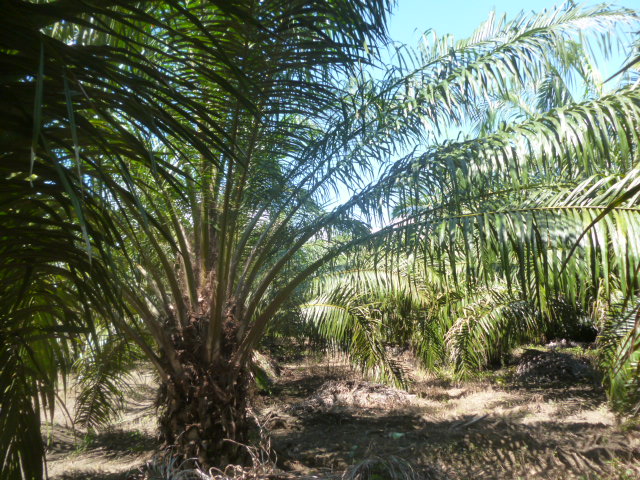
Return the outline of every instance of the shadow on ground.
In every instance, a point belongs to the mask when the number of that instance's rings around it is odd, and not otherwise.
[[[355,463],[372,456],[396,456],[424,466],[438,466],[451,478],[462,479],[543,478],[548,479],[591,478],[612,473],[612,469],[619,468],[631,475],[640,475],[640,448],[632,446],[632,439],[620,433],[613,434],[608,426],[581,422],[542,422],[522,424],[520,415],[506,416],[482,416],[466,415],[455,420],[429,421],[418,416],[391,414],[383,412],[355,413],[335,410],[330,412],[319,412],[294,420],[290,427],[273,430],[274,447],[278,453],[280,465],[285,468],[296,469],[302,465],[312,468],[344,469]]]
[[[254,408],[261,423],[270,434],[279,467],[288,472],[286,478],[339,478],[347,468],[370,458],[405,459],[422,471],[433,472],[426,478],[441,480],[493,479],[498,480],[530,479],[547,480],[628,480],[640,478],[640,431],[638,427],[620,428],[607,408],[603,391],[591,382],[499,382],[492,380],[464,383],[428,378],[415,381],[410,394],[367,382],[347,368],[323,368],[298,364],[286,368],[272,387],[270,395],[256,396]],[[140,469],[159,447],[151,428],[142,427],[149,417],[149,391],[144,393],[123,424],[93,436],[79,435],[59,425],[54,426],[48,456],[55,469],[50,477],[60,480],[138,480],[144,477]]]
[[[368,409],[337,402],[319,407],[307,400],[320,380],[314,377],[312,384],[295,377],[282,379],[281,391],[289,394],[290,407],[269,411],[267,426],[271,431],[279,467],[307,474],[326,469],[338,471],[370,457],[399,457],[425,468],[435,467],[448,479],[577,479],[586,480],[607,478],[640,479],[640,436],[637,430],[624,432],[615,427],[605,406],[605,398],[601,388],[591,384],[518,385],[500,389],[489,385],[467,388],[444,382],[424,383],[413,397],[411,407]],[[345,390],[355,391],[354,382],[345,382]]]

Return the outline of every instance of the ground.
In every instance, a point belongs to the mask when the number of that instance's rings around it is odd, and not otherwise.
[[[307,360],[280,365],[281,372],[268,391],[255,394],[252,411],[262,428],[262,449],[253,450],[263,469],[244,472],[244,478],[341,478],[381,480],[389,478],[458,479],[640,479],[640,429],[634,419],[619,422],[609,409],[597,376],[575,349],[546,351],[532,349],[520,351],[512,365],[471,380],[455,382],[444,375],[428,375],[409,369],[410,386],[404,391],[369,382],[339,359]],[[152,376],[138,373],[123,417],[111,427],[92,436],[70,430],[59,413],[51,430],[48,467],[51,478],[111,480],[152,476],[143,466],[148,462],[158,471],[170,460],[159,460],[155,435]]]

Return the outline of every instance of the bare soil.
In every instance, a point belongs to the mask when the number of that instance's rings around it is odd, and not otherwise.
[[[380,480],[395,476],[382,471],[376,462],[384,462],[388,465],[409,465],[416,479],[582,479],[640,479],[640,431],[637,421],[618,422],[607,406],[604,393],[588,362],[571,353],[524,351],[511,366],[472,381],[457,382],[411,370],[411,387],[404,391],[373,383],[357,374],[343,361],[304,361],[283,365],[269,393],[256,394],[252,407],[258,421],[269,435],[275,464],[271,478],[342,478]],[[109,428],[90,437],[81,432],[73,432],[62,416],[56,416],[51,430],[48,462],[50,477],[60,479],[110,479],[145,478],[140,469],[159,449],[155,436],[152,383],[149,376],[137,375],[138,381],[121,419]]]

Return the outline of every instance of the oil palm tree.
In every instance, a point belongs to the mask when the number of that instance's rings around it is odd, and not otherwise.
[[[2,72],[2,168],[1,305],[2,356],[0,399],[0,448],[3,452],[2,478],[42,478],[43,452],[40,429],[40,413],[54,406],[58,374],[65,371],[72,361],[80,338],[92,336],[96,317],[106,317],[121,306],[105,266],[109,263],[106,249],[119,240],[110,217],[112,199],[104,200],[109,194],[125,201],[122,185],[114,181],[113,172],[126,173],[128,164],[152,164],[143,140],[122,127],[124,117],[138,126],[138,133],[154,131],[157,139],[190,141],[207,154],[207,142],[198,139],[195,130],[179,126],[181,113],[185,124],[197,111],[182,90],[172,91],[172,103],[161,88],[173,77],[157,69],[135,48],[123,49],[123,27],[149,23],[147,5],[125,1],[97,13],[95,7],[74,2],[38,4],[11,0],[3,4]],[[139,45],[143,32],[130,36],[130,46]],[[186,58],[166,53],[166,57],[186,66]],[[171,111],[171,105],[183,105],[180,112]],[[207,119],[205,109],[198,113]]]
[[[354,255],[342,272],[325,275],[303,307],[303,314],[325,337],[341,344],[363,366],[373,366],[402,381],[388,365],[383,346],[389,342],[411,345],[427,366],[452,364],[457,372],[474,371],[498,360],[517,344],[590,327],[601,333],[614,403],[637,409],[637,358],[638,230],[640,226],[638,160],[638,85],[632,75],[615,90],[604,94],[587,44],[570,37],[573,26],[589,24],[597,29],[613,14],[600,9],[591,10],[588,22],[582,10],[570,7],[507,22],[491,17],[470,39],[459,42],[437,37],[417,55],[414,71],[405,77],[405,105],[408,118],[416,114],[435,135],[422,152],[397,163],[394,184],[381,195],[381,203],[388,202],[393,220],[376,235],[378,244]],[[412,305],[399,332],[394,308],[380,309],[388,302]],[[433,109],[432,96],[443,89],[451,93],[447,103]],[[446,132],[461,132],[456,141],[447,139]],[[634,12],[627,12],[631,26],[638,20]],[[619,309],[623,314],[610,318]]]
[[[224,452],[219,439],[243,440],[246,367],[251,350],[270,314],[261,299],[280,304],[270,284],[285,277],[290,259],[308,239],[342,215],[325,218],[314,202],[327,177],[345,175],[357,168],[337,154],[334,161],[319,162],[359,136],[342,107],[347,106],[343,91],[333,90],[335,79],[352,77],[358,62],[368,63],[366,47],[384,36],[387,1],[234,2],[120,1],[104,6],[74,2],[32,2],[11,0],[3,8],[2,66],[3,70],[2,199],[2,336],[1,390],[3,478],[41,478],[42,471],[38,397],[53,407],[57,376],[73,359],[80,340],[101,350],[94,321],[134,342],[161,374],[167,410],[162,423],[166,439],[209,462]],[[259,291],[250,302],[234,300],[256,286]],[[256,328],[248,328],[246,318],[260,317]],[[334,125],[335,139],[324,130],[335,121],[346,123]],[[284,241],[294,242],[289,254]],[[201,439],[192,446],[194,431]],[[210,414],[214,425],[203,423]]]

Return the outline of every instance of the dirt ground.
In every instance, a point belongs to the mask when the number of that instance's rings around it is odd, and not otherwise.
[[[57,408],[52,422],[44,424],[42,428],[47,445],[47,469],[49,477],[53,479],[124,480],[139,472],[141,467],[157,452],[160,446],[156,437],[157,427],[154,404],[156,388],[154,378],[147,370],[141,369],[132,375],[130,381],[131,390],[127,396],[122,415],[108,427],[93,434],[80,430],[72,425],[74,393],[72,389],[59,395],[66,405],[67,412],[64,408]]]
[[[640,430],[638,421],[618,422],[607,406],[602,388],[583,364],[573,360],[572,354],[554,353],[541,358],[535,351],[524,351],[511,367],[487,374],[478,380],[459,382],[410,371],[411,384],[407,392],[369,382],[340,360],[305,361],[281,365],[281,372],[269,392],[256,395],[252,411],[269,436],[275,477],[333,479],[344,477],[355,480],[397,478],[403,464],[415,474],[413,478],[462,480],[471,479],[640,479]],[[150,376],[139,372],[123,416],[109,428],[91,436],[72,430],[62,414],[57,414],[49,436],[48,470],[51,478],[111,480],[143,477],[140,468],[158,451],[153,410],[154,387]],[[376,462],[393,467],[384,471]]]

